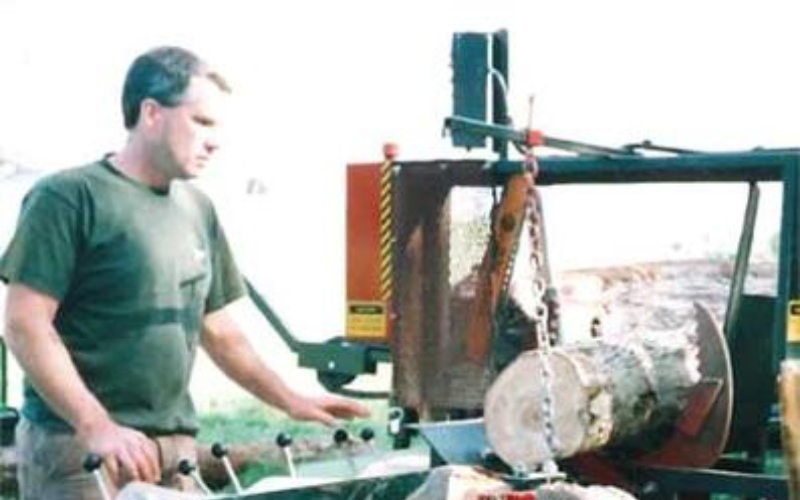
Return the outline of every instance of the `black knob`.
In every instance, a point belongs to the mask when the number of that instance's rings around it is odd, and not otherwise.
[[[183,459],[179,461],[177,469],[181,474],[186,476],[190,475],[194,472],[196,468],[193,462],[187,459]]]
[[[212,455],[217,458],[220,459],[228,454],[227,448],[221,443],[217,442],[212,445],[211,450]]]
[[[369,442],[374,439],[375,435],[374,431],[372,428],[366,427],[367,428],[363,428],[360,432],[360,438],[365,442]]]
[[[350,439],[348,431],[344,429],[337,429],[334,433],[333,438],[334,442],[338,445],[340,445],[346,442]]]
[[[103,459],[100,455],[96,453],[90,452],[84,458],[82,463],[83,469],[87,472],[92,472],[100,468],[101,464],[102,466]]]
[[[292,445],[293,439],[288,433],[282,432],[276,436],[276,443],[279,447],[284,448]]]

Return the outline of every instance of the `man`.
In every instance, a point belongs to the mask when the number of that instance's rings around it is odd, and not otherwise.
[[[117,489],[132,480],[165,484],[183,490],[191,486],[174,471],[180,458],[193,458],[197,420],[187,388],[197,344],[201,345],[226,374],[257,397],[297,419],[333,424],[337,419],[367,416],[367,408],[353,401],[329,395],[313,398],[298,394],[261,360],[231,317],[228,306],[246,292],[210,200],[187,181],[201,173],[216,151],[221,107],[229,89],[224,79],[190,51],[166,46],[143,54],[131,64],[123,89],[122,108],[129,139],[119,152],[89,165],[57,173],[38,182],[24,200],[16,233],[0,262],[0,278],[8,284],[5,340],[26,374],[22,422],[18,428],[19,478],[24,500],[98,498],[100,493],[89,475],[81,470],[81,456],[90,450],[102,456],[108,477]]]

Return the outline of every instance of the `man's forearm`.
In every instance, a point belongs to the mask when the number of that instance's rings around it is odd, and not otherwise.
[[[229,377],[246,390],[258,398],[286,412],[291,412],[294,401],[300,396],[284,383],[280,376],[273,370],[265,364],[244,335],[239,332],[229,333],[221,335],[205,334],[203,346],[217,366]]]
[[[337,425],[340,418],[365,417],[369,415],[369,409],[355,401],[327,394],[311,397],[300,394],[287,385],[277,373],[265,364],[228,312],[223,310],[207,315],[204,321],[202,336],[203,346],[217,365],[232,379],[259,399],[284,411],[291,417],[299,420],[314,421],[330,426]]]
[[[24,295],[9,290],[6,327],[6,341],[10,350],[35,388],[57,414],[63,418],[77,430],[91,425],[96,421],[109,418],[105,409],[86,387],[47,313],[36,311],[36,304],[31,305]]]

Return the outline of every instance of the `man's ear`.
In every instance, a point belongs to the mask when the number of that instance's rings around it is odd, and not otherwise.
[[[142,99],[140,106],[140,120],[142,124],[148,128],[155,124],[158,120],[162,111],[162,107],[158,102],[151,98]]]

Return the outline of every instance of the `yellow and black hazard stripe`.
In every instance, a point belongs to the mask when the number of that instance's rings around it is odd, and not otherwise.
[[[393,286],[393,255],[394,239],[393,216],[393,201],[392,160],[388,159],[381,164],[380,175],[380,290],[381,298],[388,306],[391,299]]]

